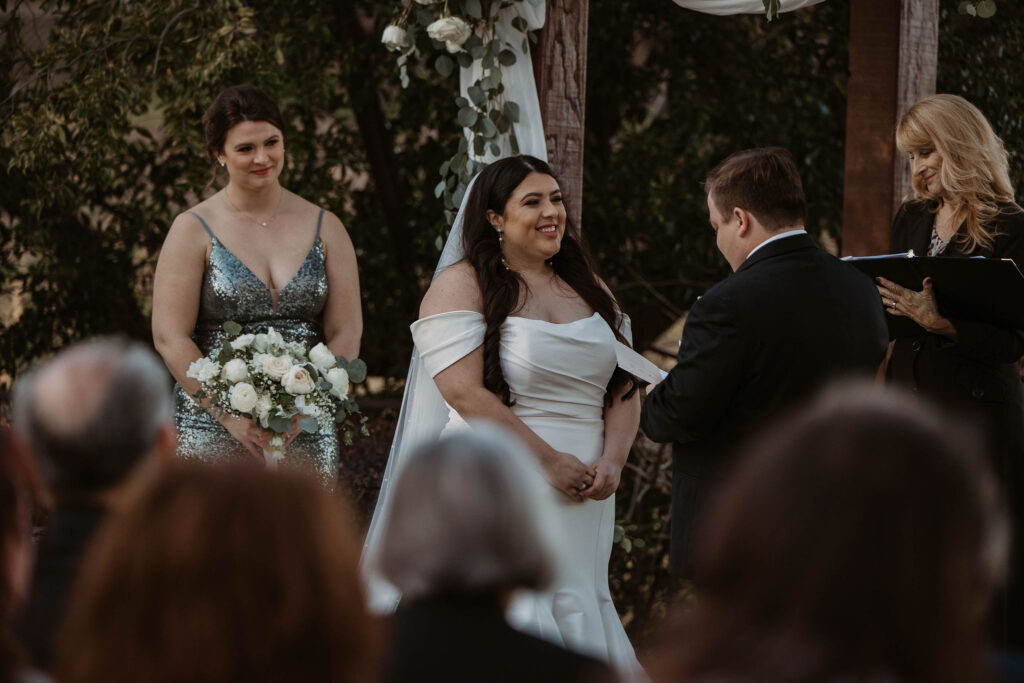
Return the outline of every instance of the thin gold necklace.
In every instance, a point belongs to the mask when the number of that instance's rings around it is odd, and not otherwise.
[[[266,221],[260,221],[254,218],[249,214],[238,208],[231,199],[227,189],[225,187],[224,194],[225,198],[234,211],[242,215],[249,220],[263,228],[267,228],[274,220],[277,216],[281,201],[283,197],[283,187],[279,191],[279,196],[272,214]]]

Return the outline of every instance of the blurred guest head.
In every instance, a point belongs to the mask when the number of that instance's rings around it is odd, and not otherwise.
[[[971,249],[992,244],[993,236],[991,221],[1001,210],[1000,203],[1014,202],[1014,190],[1009,176],[1008,155],[1003,143],[980,110],[962,97],[949,94],[937,94],[921,99],[906,112],[898,123],[896,134],[898,148],[910,156],[913,188],[918,197],[941,202],[950,202],[960,211],[967,226],[966,242]]]
[[[986,608],[1006,566],[1007,524],[996,485],[975,437],[904,395],[865,385],[843,385],[826,392],[811,406],[774,427],[749,446],[747,457],[722,490],[705,519],[698,556],[697,600],[675,639],[683,653],[674,657],[672,680],[819,681],[847,675],[863,680],[888,676],[897,681],[962,682],[979,680]]]
[[[371,681],[376,628],[365,610],[356,570],[358,549],[341,502],[315,482],[297,473],[267,472],[264,468],[242,463],[217,467],[189,464],[176,467],[148,486],[98,537],[71,606],[59,656],[60,680],[69,683],[136,681],[159,682]]]
[[[716,245],[735,271],[754,248],[776,233],[789,229],[802,228],[805,222],[806,204],[799,172],[788,150],[776,147],[745,150],[731,155],[721,162],[708,174],[705,183],[710,222],[716,233]]]
[[[529,483],[529,478],[539,476],[518,439],[503,430],[478,422],[472,430],[456,434],[419,449],[401,472],[393,494],[393,503],[377,561],[382,573],[410,600],[441,595],[495,596],[502,599],[518,588],[538,589],[546,586],[554,575],[551,542],[544,530],[544,501],[535,493],[544,487]]]
[[[19,379],[14,398],[14,426],[41,462],[47,483],[57,495],[85,495],[103,493],[121,485],[148,455],[171,456],[175,445],[172,396],[167,372],[157,356],[142,344],[119,338],[101,338],[76,344],[61,352],[52,360]]]
[[[0,548],[2,552],[2,581],[0,585],[0,681],[10,680],[17,657],[8,626],[19,604],[26,594],[30,575],[32,522],[33,515],[43,503],[43,493],[34,463],[6,426],[0,425]]]

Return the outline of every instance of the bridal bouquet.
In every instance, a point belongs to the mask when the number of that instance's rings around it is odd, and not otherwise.
[[[275,466],[284,456],[285,435],[292,430],[292,419],[298,416],[298,425],[304,432],[325,434],[339,427],[343,429],[344,444],[352,445],[354,428],[367,437],[366,417],[360,415],[357,402],[349,396],[350,383],[360,383],[366,379],[366,364],[359,359],[349,360],[333,354],[325,344],[319,343],[311,349],[300,343],[287,341],[272,327],[260,334],[241,334],[242,326],[229,320],[222,327],[232,338],[225,340],[220,349],[194,361],[187,370],[187,377],[200,381],[201,389],[194,395],[198,399],[208,398],[215,413],[251,418],[264,429],[273,433],[271,451],[263,453],[269,466]]]

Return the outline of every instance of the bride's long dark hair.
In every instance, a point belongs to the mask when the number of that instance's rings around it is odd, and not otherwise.
[[[512,404],[509,386],[501,369],[499,356],[500,328],[505,319],[519,306],[522,289],[529,287],[518,273],[505,267],[496,231],[487,218],[488,210],[504,215],[507,202],[515,190],[530,173],[537,172],[557,178],[547,163],[532,156],[522,155],[500,159],[492,163],[481,172],[474,183],[464,212],[463,247],[465,257],[474,268],[482,295],[486,328],[483,347],[484,355],[484,384],[487,389],[499,396],[506,405]],[[622,314],[616,307],[614,299],[600,283],[593,268],[587,249],[577,228],[568,219],[559,250],[549,261],[557,275],[566,283],[597,313],[605,320],[619,341],[629,343],[618,330]],[[617,367],[608,384],[605,402],[610,407],[616,392],[632,384],[623,400],[632,396],[638,387],[632,377]]]

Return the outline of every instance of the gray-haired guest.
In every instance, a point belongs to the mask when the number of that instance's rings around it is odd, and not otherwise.
[[[534,493],[542,488],[529,482],[530,477],[541,477],[524,446],[514,435],[489,424],[477,423],[470,429],[421,448],[403,469],[395,487],[392,507],[378,555],[370,561],[403,593],[402,601],[390,621],[383,680],[387,683],[430,680],[547,681],[615,681],[606,664],[516,630],[507,624],[504,613],[513,593],[519,589],[544,589],[557,571],[544,523],[545,500]]]
[[[170,379],[160,359],[146,345],[110,336],[73,345],[48,362],[20,378],[14,391],[14,430],[38,460],[56,502],[38,550],[31,591],[16,629],[37,667],[47,668],[53,663],[53,637],[62,622],[81,559],[97,527],[140,469],[163,458],[172,458],[176,444]]]

